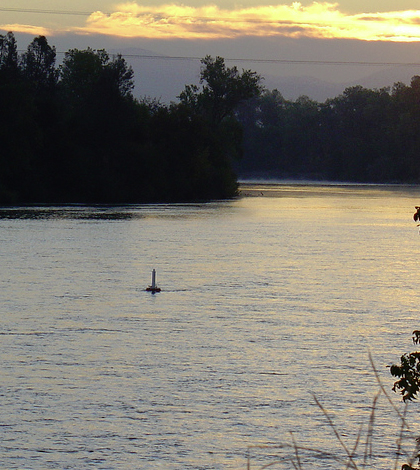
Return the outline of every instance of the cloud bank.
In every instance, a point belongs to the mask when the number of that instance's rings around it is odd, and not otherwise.
[[[378,13],[346,14],[340,11],[337,3],[321,3],[315,2],[308,6],[303,6],[299,3],[231,9],[224,9],[214,5],[194,7],[177,4],[168,4],[151,7],[132,2],[117,5],[114,12],[108,13],[97,11],[91,14],[83,27],[68,28],[65,32],[75,32],[81,34],[102,34],[121,37],[156,39],[225,39],[249,36],[260,37],[270,37],[277,36],[295,38],[318,38],[355,39],[369,41],[420,42],[420,10],[397,11]],[[32,25],[0,25],[2,29],[18,32],[39,31],[38,34],[54,34],[59,33]]]

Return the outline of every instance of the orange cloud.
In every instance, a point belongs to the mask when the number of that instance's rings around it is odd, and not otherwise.
[[[122,4],[117,6],[118,11],[111,14],[96,12],[89,17],[84,31],[129,37],[164,38],[209,39],[214,38],[231,38],[248,35],[255,36],[280,35],[284,36],[319,35],[315,32],[320,29],[319,23],[323,14],[325,23],[326,15],[331,22],[337,14],[333,9],[333,5],[316,3],[307,8],[303,8],[300,3],[296,2],[289,6],[285,5],[257,7],[231,10],[222,9],[214,5],[194,7],[172,4],[155,7],[148,7],[133,3]]]
[[[385,13],[347,15],[339,11],[337,3],[315,3],[304,8],[298,1],[288,5],[260,6],[230,10],[213,5],[195,7],[173,4],[152,7],[148,7],[135,3],[118,4],[116,12],[109,14],[95,12],[88,18],[86,26],[79,31],[129,37],[205,39],[218,38],[233,38],[241,36],[272,36],[334,38],[386,41],[420,41],[420,11],[400,11]]]
[[[113,13],[94,12],[87,19],[84,27],[69,27],[64,30],[85,34],[104,34],[113,36],[158,39],[171,39],[175,38],[194,39],[233,38],[244,36],[258,36],[262,37],[273,36],[354,39],[362,40],[406,42],[420,41],[420,10],[398,11],[379,13],[366,13],[351,15],[340,12],[338,3],[316,2],[304,7],[300,2],[296,1],[288,5],[283,4],[231,9],[226,9],[213,5],[194,7],[177,4],[166,4],[159,6],[146,6],[133,2],[118,4]],[[53,31],[26,25],[0,25],[1,29],[48,35],[65,31],[57,30]]]
[[[49,29],[42,27],[29,25],[17,24],[4,24],[0,25],[0,29],[6,31],[12,31],[15,33],[25,33],[37,36],[43,35],[44,36],[48,36],[52,33]]]

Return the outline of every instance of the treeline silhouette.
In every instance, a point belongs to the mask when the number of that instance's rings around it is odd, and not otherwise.
[[[203,200],[232,197],[236,194],[238,184],[230,162],[240,154],[242,134],[233,112],[239,103],[261,93],[260,77],[253,72],[227,68],[222,58],[205,57],[202,61],[201,84],[186,86],[179,103],[166,106],[153,99],[137,100],[133,97],[134,74],[121,55],[111,56],[104,50],[68,50],[60,67],[56,67],[56,51],[43,35],[35,38],[24,53],[19,54],[13,32],[0,37],[0,204],[42,203],[113,203],[161,202]]]
[[[294,101],[285,100],[278,90],[267,91],[240,106],[237,115],[244,128],[244,158],[234,166],[241,177],[251,177],[292,178],[333,181],[371,183],[420,183],[420,76],[413,76],[410,86],[396,82],[392,87],[374,90],[357,86],[346,88],[341,95],[320,103],[303,96]]]
[[[56,51],[43,36],[36,37],[24,53],[19,54],[13,32],[0,36],[0,204],[47,203],[120,203],[194,201],[233,197],[237,192],[237,177],[292,178],[356,182],[389,183],[420,183],[420,77],[415,76],[409,86],[399,83],[390,88],[371,90],[359,86],[348,88],[338,97],[319,103],[303,96],[295,101],[286,100],[278,90],[264,90],[261,77],[252,71],[226,67],[224,58],[207,56],[202,61],[200,85],[187,85],[179,96],[179,102],[165,105],[154,99],[137,99],[133,98],[134,72],[121,55],[110,56],[105,50],[68,50],[60,66],[56,67]]]

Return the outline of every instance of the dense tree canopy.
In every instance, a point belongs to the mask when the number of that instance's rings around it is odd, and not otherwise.
[[[339,96],[320,103],[303,96],[294,101],[286,100],[279,90],[264,90],[259,76],[253,71],[227,67],[223,58],[207,56],[202,61],[199,85],[187,85],[180,94],[178,103],[164,105],[155,100],[138,100],[133,97],[134,72],[121,55],[110,56],[105,50],[68,50],[60,67],[56,67],[56,52],[44,36],[35,37],[24,53],[19,54],[13,32],[0,36],[0,138],[2,151],[0,155],[0,203],[111,203],[203,200],[235,196],[237,188],[236,174],[243,178],[249,176],[383,183],[391,182],[420,183],[420,77],[414,76],[410,85],[399,83],[390,88],[372,90],[357,86],[348,88]]]
[[[13,34],[10,32],[5,35],[0,35],[0,79],[3,83],[12,81],[17,79],[19,73],[17,45],[16,40]]]
[[[280,178],[304,178],[356,182],[385,183],[389,182],[420,183],[420,77],[413,77],[410,86],[398,83],[389,89],[372,90],[357,86],[348,88],[339,96],[320,104],[303,96],[293,102],[284,99],[278,90],[265,92],[238,109],[238,117],[244,128],[244,159],[236,165],[237,172],[243,177],[254,175],[269,176]]]
[[[201,62],[202,63],[200,80],[201,88],[195,85],[187,85],[179,97],[180,101],[179,107],[184,108],[189,117],[200,123],[202,129],[199,140],[195,139],[197,145],[196,156],[203,160],[203,169],[207,167],[207,173],[213,187],[227,195],[235,192],[236,184],[236,177],[232,170],[232,162],[242,157],[242,129],[235,116],[235,111],[240,104],[262,93],[261,77],[251,70],[243,70],[241,74],[236,67],[227,68],[223,58],[206,56]]]
[[[207,55],[202,61],[200,82],[202,85],[202,90],[198,86],[192,85],[186,86],[184,91],[180,95],[181,102],[206,117],[210,124],[215,127],[219,126],[226,118],[231,117],[238,106],[242,102],[259,95],[262,91],[261,77],[254,72],[247,70],[243,70],[241,74],[236,67],[230,68],[226,67],[224,59],[220,57],[213,58]]]
[[[194,89],[194,105],[192,100],[166,106],[154,101],[140,101],[133,98],[134,72],[121,55],[111,56],[104,50],[68,50],[60,67],[56,67],[56,51],[43,36],[36,37],[19,58],[13,33],[0,37],[0,137],[2,149],[0,157],[0,203],[113,203],[203,200],[235,196],[237,190],[236,177],[232,170],[231,159],[239,153],[242,135],[232,112],[238,103],[260,92],[259,77],[252,72],[242,72],[226,68],[222,59],[203,58],[202,80],[203,90]],[[208,114],[210,102],[216,116]]]
[[[58,71],[55,67],[56,57],[56,51],[55,47],[51,47],[48,43],[47,39],[43,36],[39,36],[34,39],[28,47],[26,52],[21,55],[21,71],[26,81],[38,91],[51,90],[56,86],[58,78]]]

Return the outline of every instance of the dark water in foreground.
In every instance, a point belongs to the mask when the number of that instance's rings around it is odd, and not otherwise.
[[[420,202],[420,189],[391,187],[283,186],[243,187],[244,198],[207,204],[131,206],[122,208],[92,208],[88,207],[0,209],[0,469],[246,469],[248,446],[270,446],[251,450],[251,469],[294,455],[294,449],[272,447],[293,442],[342,457],[344,453],[312,395],[316,396],[331,416],[344,442],[352,449],[362,423],[367,423],[378,386],[367,357],[370,349],[387,391],[393,384],[386,367],[411,348],[411,331],[420,327],[418,310],[420,278],[418,255],[420,238],[411,214]],[[393,468],[400,422],[384,396],[378,400],[374,431],[372,468]],[[346,468],[328,455],[301,450],[302,468]],[[154,267],[163,292],[153,295],[144,291]],[[293,468],[287,460],[268,468]],[[357,463],[362,467],[364,447],[360,446]],[[405,443],[403,452],[412,451],[412,442]],[[398,396],[392,395],[395,404],[401,408]]]

